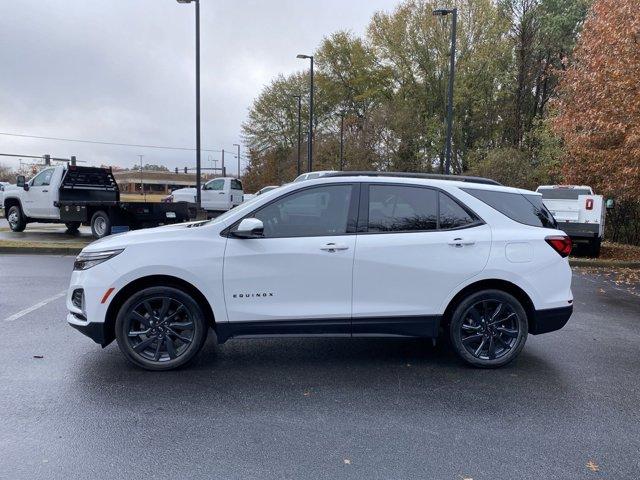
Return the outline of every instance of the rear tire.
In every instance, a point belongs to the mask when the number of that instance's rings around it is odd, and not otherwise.
[[[599,257],[601,250],[601,240],[600,238],[596,238],[590,242],[590,252],[591,256],[595,258]]]
[[[7,215],[7,219],[11,230],[14,232],[21,232],[25,230],[27,224],[26,219],[19,205],[15,205],[10,207]]]
[[[82,222],[76,221],[72,222],[66,222],[65,225],[67,229],[67,233],[73,234],[77,233]]]
[[[125,358],[134,365],[153,371],[167,371],[183,366],[193,360],[202,348],[208,333],[208,324],[202,311],[194,299],[183,291],[172,287],[150,287],[136,293],[125,302],[118,314],[115,326],[117,343]]]
[[[91,227],[92,233],[94,238],[98,239],[102,238],[111,234],[111,221],[107,213],[103,211],[98,211],[93,214],[91,221]]]
[[[518,300],[510,294],[500,290],[484,290],[470,294],[455,308],[449,328],[451,343],[458,356],[467,363],[476,367],[485,368],[496,368],[507,364],[517,357],[525,345],[528,333],[528,322],[526,312]]]

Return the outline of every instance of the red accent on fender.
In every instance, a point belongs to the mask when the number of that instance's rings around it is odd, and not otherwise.
[[[102,304],[104,304],[108,299],[111,294],[114,290],[114,287],[112,287],[107,290],[102,298],[101,303]]]
[[[563,257],[567,257],[571,253],[572,249],[572,242],[569,236],[549,236],[544,239],[557,253]]]
[[[593,199],[589,199],[591,198],[587,199],[586,200],[586,210],[593,210],[594,203]]]

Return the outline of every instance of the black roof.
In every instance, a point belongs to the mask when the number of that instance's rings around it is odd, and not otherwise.
[[[457,181],[472,183],[494,185],[501,185],[500,183],[494,180],[482,177],[455,175],[434,174],[424,173],[396,172],[364,171],[342,171],[327,173],[322,177],[362,176],[388,177],[411,178],[416,178],[440,180]]]

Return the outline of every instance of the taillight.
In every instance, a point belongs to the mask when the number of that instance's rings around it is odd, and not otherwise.
[[[561,257],[567,257],[571,253],[572,249],[572,242],[569,236],[549,236],[544,239]]]
[[[586,210],[593,210],[594,203],[593,199],[586,199]]]

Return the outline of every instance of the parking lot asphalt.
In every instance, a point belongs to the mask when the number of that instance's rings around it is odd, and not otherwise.
[[[563,330],[530,338],[522,354],[513,364],[498,370],[477,370],[462,365],[446,347],[419,340],[354,339],[287,339],[231,341],[218,347],[212,334],[196,364],[189,368],[167,373],[150,373],[127,365],[114,343],[104,350],[66,325],[64,297],[72,266],[73,257],[0,255],[0,386],[0,477],[15,479],[52,478],[177,478],[265,479],[269,478],[466,479],[637,479],[640,456],[640,297],[601,277],[586,273],[574,274],[575,314]]]
[[[66,227],[62,224],[32,223],[28,224],[26,230],[18,233],[10,231],[8,223],[6,219],[0,217],[0,240],[19,240],[27,242],[46,242],[53,241],[58,243],[63,242],[76,243],[80,241],[89,242],[93,240],[90,227],[81,226],[77,233],[73,234],[66,232]]]

